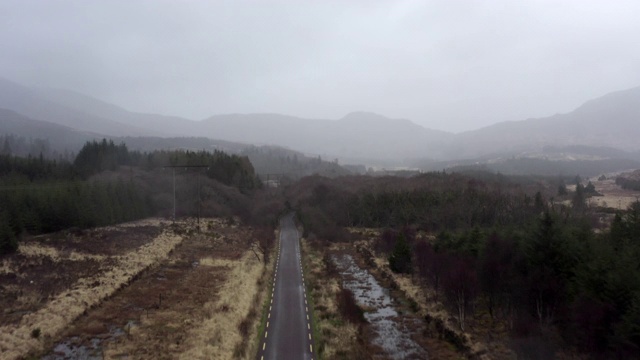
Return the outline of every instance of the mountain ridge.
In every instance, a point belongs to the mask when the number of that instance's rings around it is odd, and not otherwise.
[[[179,117],[131,112],[121,107],[74,91],[48,88],[29,88],[0,78],[0,106],[34,119],[63,125],[83,131],[115,136],[193,136],[259,145],[273,145],[282,146],[310,154],[353,162],[372,162],[376,160],[401,163],[405,160],[423,158],[442,160],[477,158],[499,154],[506,156],[541,151],[544,147],[580,145],[612,147],[626,151],[640,151],[640,128],[636,124],[640,123],[640,87],[613,92],[586,102],[572,111],[548,117],[502,122],[477,129],[454,134],[439,130],[430,129],[406,119],[394,119],[366,111],[354,111],[337,120],[309,119],[273,113],[247,114],[240,113],[215,115],[199,121]]]

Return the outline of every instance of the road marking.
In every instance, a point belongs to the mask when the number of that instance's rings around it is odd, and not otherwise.
[[[272,306],[270,306],[269,311],[270,313],[272,309]]]
[[[309,320],[309,315],[307,313],[306,318],[307,316],[307,320]]]
[[[307,327],[308,325],[308,330],[310,330],[310,325],[308,322]]]
[[[273,297],[270,302],[272,305],[273,301]]]
[[[313,349],[311,343],[310,346],[310,352],[313,353]]]
[[[309,340],[311,340],[311,333],[308,334]]]
[[[266,342],[264,342],[263,345],[263,352],[265,350],[266,346]]]
[[[267,321],[266,326],[267,329],[269,326],[269,321]]]
[[[268,319],[270,319],[270,312],[268,315]]]
[[[308,307],[305,307],[306,311],[307,313],[308,311]]]
[[[268,331],[265,331],[265,340],[268,336]]]

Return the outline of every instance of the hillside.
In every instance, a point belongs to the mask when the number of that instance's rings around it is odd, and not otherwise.
[[[146,135],[161,134],[167,136],[193,136],[198,133],[195,121],[173,116],[169,116],[154,114],[149,114],[132,112],[118,106],[73,91],[50,88],[38,88],[33,90],[39,97],[46,100],[93,116],[134,126],[141,129]]]
[[[298,151],[312,157],[320,156],[331,161],[337,159],[342,163],[380,165],[387,167],[406,166],[417,161],[448,161],[466,159],[484,162],[507,157],[537,156],[543,152],[547,157],[551,149],[573,147],[610,148],[610,153],[621,152],[615,158],[626,158],[625,153],[640,151],[638,122],[640,118],[640,87],[612,93],[587,102],[572,112],[542,118],[503,122],[479,129],[456,134],[429,129],[405,119],[392,119],[376,114],[365,112],[350,113],[338,120],[308,119],[278,114],[236,114],[216,115],[200,121],[195,121],[179,117],[153,114],[136,113],[94,98],[68,90],[38,88],[33,89],[0,78],[0,106],[33,119],[42,120],[82,131],[114,137],[127,137],[127,143],[137,136],[151,136],[159,138],[194,137],[213,139],[218,142],[279,146]]]
[[[101,133],[107,135],[121,136],[122,135],[148,135],[159,134],[159,132],[152,130],[146,130],[127,124],[69,107],[55,101],[49,100],[39,95],[37,91],[1,78],[0,79],[0,108],[11,110],[36,120],[41,120],[73,128],[82,131]]]
[[[371,113],[361,112],[352,113],[339,120],[307,119],[277,114],[236,114],[216,115],[201,121],[195,121],[179,117],[132,112],[113,104],[73,91],[50,88],[29,88],[0,78],[0,106],[17,112],[34,119],[43,120],[85,131],[89,131],[112,136],[121,136],[202,137],[258,145],[275,145],[287,147],[309,154],[355,162],[375,162],[381,160],[394,160],[419,157],[442,157],[441,151],[446,140],[453,136],[449,133],[427,129],[408,120],[398,120]]]
[[[640,87],[627,90],[615,92],[587,102],[572,112],[543,118],[504,122],[477,130],[457,134],[448,152],[448,158],[458,158],[497,153],[516,153],[538,151],[547,146],[583,145],[614,148],[629,151],[640,151],[640,144],[637,140],[640,135]]]
[[[250,114],[218,115],[203,121],[204,134],[213,134],[227,140],[258,144],[275,144],[295,149],[307,153],[343,159],[351,162],[392,159],[397,160],[414,157],[437,157],[441,147],[446,139],[452,137],[450,133],[426,129],[407,120],[390,119],[373,113],[357,112],[349,114],[337,121],[329,120],[305,119],[275,114]]]
[[[3,139],[3,147],[2,151],[18,155],[25,156],[29,154],[36,156],[41,153],[45,156],[53,156],[53,154],[61,154],[67,152],[74,152],[81,148],[86,141],[98,137],[99,135],[44,121],[34,120],[10,110],[0,108],[0,135]],[[39,142],[36,147],[27,143]]]

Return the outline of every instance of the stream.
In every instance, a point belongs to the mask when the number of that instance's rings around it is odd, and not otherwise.
[[[350,254],[336,254],[331,257],[343,279],[343,286],[353,292],[355,300],[359,305],[367,310],[364,315],[377,335],[372,339],[372,343],[379,346],[386,352],[385,356],[394,359],[428,359],[428,354],[421,346],[411,339],[411,332],[405,321],[419,322],[419,319],[410,319],[399,315],[387,289],[383,288],[368,271],[359,267]]]

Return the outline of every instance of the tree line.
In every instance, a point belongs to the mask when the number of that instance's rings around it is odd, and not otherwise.
[[[167,166],[206,166],[205,172],[208,177],[216,180],[226,185],[237,187],[243,191],[248,191],[258,188],[261,184],[255,173],[252,164],[246,156],[230,155],[217,149],[212,152],[203,151],[175,150],[158,150],[150,152],[129,151],[124,143],[116,144],[111,140],[105,140],[88,142],[79,152],[73,164],[75,169],[85,178],[104,171],[115,171],[121,166],[134,166],[148,171]]]
[[[215,189],[210,202],[224,201],[227,208],[252,217],[252,211],[246,208],[250,202],[246,197],[261,186],[247,157],[224,154],[220,151],[158,151],[143,153],[128,150],[125,144],[118,144],[105,140],[87,142],[72,162],[46,159],[42,156],[34,157],[20,157],[7,154],[0,155],[0,255],[17,249],[19,238],[26,234],[33,235],[57,231],[74,227],[87,228],[129,221],[155,215],[161,210],[157,201],[162,201],[162,207],[166,207],[167,189],[157,177],[167,178],[171,174],[154,171],[170,165],[205,165],[204,173]],[[134,169],[136,173],[151,174],[134,178],[127,176],[98,176],[103,172],[126,173]],[[215,210],[223,205],[211,205]]]
[[[431,173],[409,179],[393,179],[348,178],[331,181],[321,178],[305,179],[289,191],[290,201],[298,208],[308,236],[324,240],[349,239],[343,226],[362,226],[388,229],[375,241],[376,250],[387,256],[392,270],[417,275],[426,286],[436,290],[438,300],[447,305],[456,318],[461,329],[465,329],[470,319],[481,314],[489,314],[492,321],[507,328],[514,343],[535,343],[538,349],[522,348],[523,353],[538,351],[549,356],[557,343],[598,358],[637,358],[640,354],[640,244],[640,203],[616,214],[609,229],[594,231],[599,217],[584,202],[590,187],[578,186],[567,205],[549,201],[557,193],[555,183],[541,185],[533,182],[527,186],[506,182],[481,181],[458,174]],[[418,233],[436,235],[432,237],[417,236]]]

